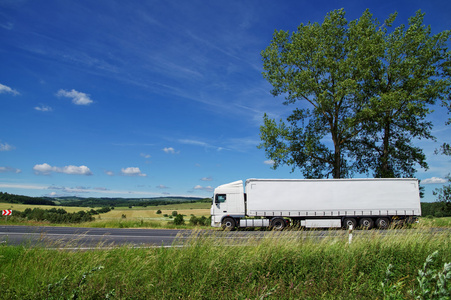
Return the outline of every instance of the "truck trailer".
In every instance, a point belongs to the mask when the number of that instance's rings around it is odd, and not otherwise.
[[[370,229],[374,227],[385,229],[393,222],[401,223],[415,221],[421,214],[419,183],[417,179],[404,178],[390,179],[367,179],[247,179],[244,186],[242,180],[218,186],[214,191],[213,201],[211,209],[211,226],[216,227],[221,227],[227,230],[250,227],[269,227],[275,230],[282,230],[286,227],[292,225],[308,228],[331,228],[338,227],[349,228],[350,226]]]

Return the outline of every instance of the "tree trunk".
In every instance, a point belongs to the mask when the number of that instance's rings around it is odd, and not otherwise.
[[[390,178],[394,177],[393,171],[390,167],[389,162],[390,134],[391,134],[390,127],[390,121],[386,120],[385,123],[383,142],[382,149],[382,154],[380,158],[380,168],[379,172],[378,177],[383,178]]]

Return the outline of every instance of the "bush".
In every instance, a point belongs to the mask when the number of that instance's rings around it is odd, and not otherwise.
[[[210,219],[205,217],[206,216],[199,217],[199,218],[193,215],[192,215],[189,221],[190,224],[196,226],[198,225],[203,226],[209,226],[210,224]]]
[[[185,223],[183,216],[183,215],[178,214],[174,219],[174,225],[184,225]]]
[[[199,221],[197,217],[193,215],[193,217],[192,215],[189,221],[190,224],[195,226],[198,225]]]
[[[172,214],[173,217],[175,217],[179,214],[178,213],[177,211],[173,211]]]
[[[162,212],[159,208],[159,210],[157,210],[156,214],[162,214]]]
[[[66,212],[64,209],[59,209],[53,208],[48,210],[37,208],[28,208],[23,212],[18,212],[17,215],[19,217],[25,218],[29,220],[42,221],[48,221],[51,223],[77,223],[93,221],[94,219],[90,211],[89,213],[82,211],[71,213]]]

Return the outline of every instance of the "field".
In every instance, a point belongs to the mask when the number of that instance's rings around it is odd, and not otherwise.
[[[172,214],[175,210],[179,214],[183,214],[187,224],[192,214],[199,218],[203,216],[210,217],[210,203],[196,203],[185,203],[143,207],[139,206],[133,207],[117,207],[109,212],[98,215],[95,215],[95,221],[74,225],[85,227],[105,227],[120,228],[130,227],[171,228],[175,227],[169,223],[173,222]],[[70,213],[81,211],[88,211],[92,209],[98,209],[100,208],[82,207],[60,206],[30,205],[5,203],[0,203],[0,210],[12,209],[14,217],[14,211],[23,211],[28,208],[32,209],[35,208],[47,209],[56,208],[61,208]],[[10,216],[8,220],[4,217],[0,219],[0,224],[6,223],[18,225],[51,225],[45,222],[21,221],[16,220]],[[159,209],[162,214],[156,214]]]

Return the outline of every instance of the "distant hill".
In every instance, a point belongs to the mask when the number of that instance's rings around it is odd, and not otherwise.
[[[94,207],[108,206],[115,207],[138,206],[143,206],[160,205],[182,203],[191,202],[209,202],[211,201],[210,197],[205,199],[196,197],[167,197],[145,198],[96,198],[66,197],[58,197],[53,200],[63,206],[71,206]]]
[[[18,195],[11,194],[0,192],[0,202],[13,203],[23,204],[38,205],[52,205],[52,206],[56,205],[53,201],[48,198],[42,197],[33,197]]]
[[[145,198],[93,198],[95,197],[85,198],[72,196],[66,197],[57,197],[53,198],[47,197],[31,197],[0,192],[0,202],[39,205],[50,205],[90,207],[111,207],[144,206],[158,205],[173,204],[191,202],[211,202],[211,198],[187,197],[167,197]]]

